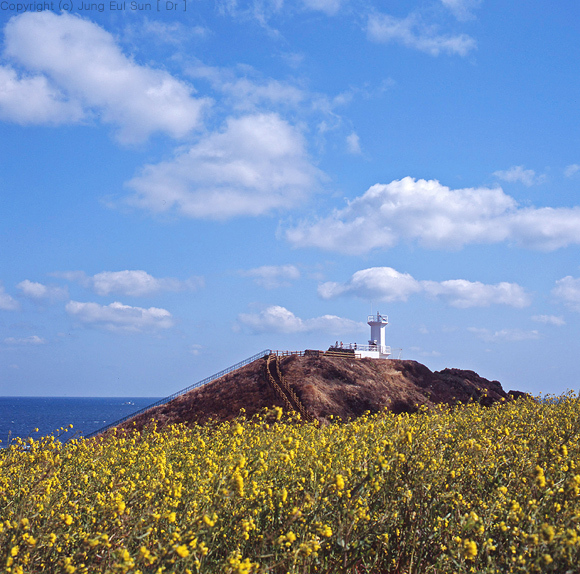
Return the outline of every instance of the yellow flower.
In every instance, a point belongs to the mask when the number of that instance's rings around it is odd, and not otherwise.
[[[176,548],[176,550],[177,554],[181,557],[184,558],[188,556],[189,556],[189,551],[186,545],[181,545]]]
[[[242,497],[244,496],[244,481],[242,475],[239,473],[235,473],[234,478],[235,489],[237,494]]]
[[[463,540],[463,548],[466,559],[470,560],[474,560],[477,555],[478,550],[477,549],[477,545],[475,541],[469,539]]]
[[[328,525],[323,525],[319,530],[320,535],[326,537],[331,537],[333,533],[331,527]]]
[[[539,465],[535,467],[535,476],[536,484],[541,488],[542,488],[546,486],[546,482],[544,472],[542,468]]]
[[[547,524],[543,524],[541,534],[542,532],[542,538],[547,542],[552,542],[554,538],[555,534],[555,530],[554,530],[553,526]]]

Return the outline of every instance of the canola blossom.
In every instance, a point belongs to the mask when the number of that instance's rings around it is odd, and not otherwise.
[[[15,441],[0,453],[0,571],[15,574],[39,572],[90,573],[227,573],[348,573],[406,574],[579,572],[580,553],[580,398],[572,394],[553,401],[520,400],[485,408],[477,404],[399,415],[384,412],[345,423],[333,420],[329,425],[303,424],[297,415],[282,417],[280,410],[247,420],[157,430],[153,424],[141,434],[117,431],[95,439],[72,440],[63,445],[53,437]]]

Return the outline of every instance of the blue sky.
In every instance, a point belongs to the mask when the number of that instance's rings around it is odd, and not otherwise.
[[[394,3],[358,0],[184,1],[126,5],[73,2],[69,13],[2,3],[0,78],[0,395],[164,396],[263,349],[324,349],[336,341],[367,343],[366,315],[377,310],[390,316],[386,343],[435,370],[450,367],[470,369],[511,389],[557,394],[579,387],[576,358],[580,352],[580,254],[579,5],[479,0],[438,0]]]

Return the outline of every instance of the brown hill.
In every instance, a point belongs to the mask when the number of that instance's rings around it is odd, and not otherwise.
[[[413,360],[394,360],[358,359],[315,352],[311,355],[261,358],[208,384],[193,390],[126,422],[123,426],[141,428],[155,418],[160,426],[176,423],[192,424],[205,422],[211,419],[221,421],[234,419],[243,408],[249,418],[266,407],[280,406],[285,409],[304,410],[307,418],[323,422],[331,416],[349,419],[362,415],[365,411],[376,412],[386,408],[396,413],[416,411],[420,405],[432,406],[441,403],[453,404],[475,400],[487,405],[519,394],[515,392],[505,393],[498,381],[489,381],[472,371],[453,369],[432,372],[425,366]]]

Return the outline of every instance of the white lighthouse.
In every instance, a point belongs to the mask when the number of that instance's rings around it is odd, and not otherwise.
[[[372,315],[368,316],[367,322],[371,329],[371,337],[369,341],[369,347],[376,347],[380,354],[385,354],[386,350],[385,341],[385,329],[388,323],[388,317],[377,312],[376,316]]]
[[[371,328],[371,336],[368,342],[369,344],[367,348],[369,350],[363,355],[376,358],[388,358],[391,353],[390,347],[385,345],[385,329],[388,324],[388,317],[377,312],[376,315],[369,315],[367,321],[368,324]]]
[[[361,358],[388,359],[391,354],[391,347],[385,344],[385,329],[388,324],[388,317],[377,312],[377,315],[368,315],[367,322],[371,329],[371,337],[368,342],[368,345],[362,345],[355,343],[350,343],[346,345],[337,342],[335,346],[329,348],[328,353],[342,353],[347,352],[352,353]]]

